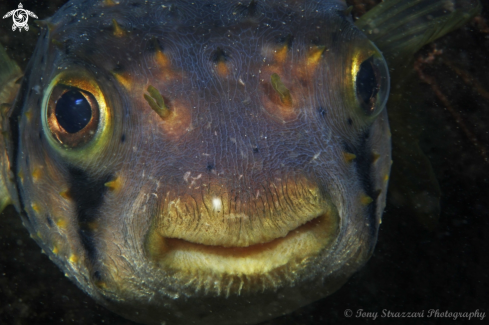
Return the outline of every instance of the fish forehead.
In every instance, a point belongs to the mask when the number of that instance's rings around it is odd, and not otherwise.
[[[343,14],[344,3],[336,1],[327,2],[301,1],[258,3],[254,14],[248,17],[249,6],[238,2],[221,1],[215,2],[122,2],[108,7],[102,2],[71,5],[57,13],[50,21],[55,27],[51,29],[49,37],[62,46],[48,45],[47,55],[54,68],[51,72],[53,76],[61,71],[81,67],[92,71],[99,77],[108,76],[110,83],[117,82],[113,76],[123,76],[131,86],[118,89],[106,89],[107,97],[121,91],[118,114],[139,114],[140,109],[149,107],[143,96],[148,85],[155,86],[168,101],[185,106],[190,119],[178,136],[169,138],[179,141],[156,141],[149,146],[141,143],[144,136],[131,135],[142,140],[136,145],[149,156],[160,157],[162,151],[174,161],[184,161],[189,171],[201,169],[202,162],[184,158],[203,155],[211,167],[218,161],[230,167],[229,172],[242,175],[246,172],[236,161],[259,149],[264,156],[275,156],[274,161],[300,166],[317,154],[332,135],[324,130],[328,127],[338,130],[340,136],[355,137],[351,132],[344,132],[333,123],[343,124],[347,119],[344,104],[339,100],[340,88],[333,83],[344,74],[343,45],[363,37]],[[297,87],[297,107],[309,107],[286,116],[264,109],[263,96],[256,96],[263,91],[262,83],[269,81],[271,73],[277,72],[286,83],[297,78],[293,67],[306,66],[308,51],[322,45],[328,48],[325,66],[337,67],[331,78],[320,81],[314,76],[305,76]],[[330,107],[341,117],[335,120],[319,120],[317,111],[321,106]],[[218,64],[213,58],[220,51],[224,53],[223,60],[230,72],[224,77],[219,75]],[[287,147],[295,147],[308,153],[301,159],[288,156]],[[286,61],[277,63],[276,56],[283,47],[292,44]],[[155,46],[164,54],[169,66],[163,68],[155,57]],[[123,37],[114,36],[114,19],[123,31]],[[226,147],[226,143],[231,146],[242,146],[235,156]],[[330,84],[327,95],[320,84]],[[166,159],[165,168],[172,168]],[[285,142],[282,146],[275,144],[279,141]],[[161,174],[168,173],[163,167]],[[137,128],[136,133],[145,131]]]

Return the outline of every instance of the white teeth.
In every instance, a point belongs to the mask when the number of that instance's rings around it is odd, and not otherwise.
[[[212,199],[212,203],[213,207],[216,212],[220,212],[222,209],[222,202],[220,198],[216,197]]]

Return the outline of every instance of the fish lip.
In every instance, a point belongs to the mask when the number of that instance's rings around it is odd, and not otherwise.
[[[169,242],[170,246],[172,242],[177,245],[180,243],[186,243],[194,245],[200,245],[218,250],[222,250],[224,252],[228,250],[235,252],[240,251],[245,252],[249,250],[264,249],[274,245],[278,241],[285,239],[293,232],[297,231],[301,231],[305,229],[318,222],[321,217],[324,217],[324,213],[320,213],[322,214],[307,219],[300,225],[290,230],[283,236],[271,239],[267,241],[254,243],[244,246],[218,245],[207,244],[195,242],[190,241],[185,239],[179,238],[166,237],[167,242]]]
[[[195,277],[197,273],[199,278],[205,274],[216,276],[249,276],[258,277],[275,272],[275,270],[286,268],[289,272],[300,267],[306,259],[317,256],[326,249],[330,248],[338,237],[340,226],[340,219],[338,213],[331,211],[309,217],[306,222],[288,232],[285,236],[273,239],[265,243],[259,243],[242,247],[237,246],[228,247],[195,243],[179,238],[162,237],[157,231],[153,231],[147,246],[150,257],[160,268],[173,271],[180,277]]]

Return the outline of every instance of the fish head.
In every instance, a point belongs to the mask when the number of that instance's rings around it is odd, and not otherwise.
[[[242,3],[225,1],[122,1],[70,2],[47,22],[25,76],[15,107],[12,129],[17,136],[10,149],[18,185],[18,203],[25,225],[44,251],[76,284],[102,304],[131,319],[150,324],[163,322],[253,323],[285,313],[333,292],[372,255],[384,206],[391,161],[389,127],[385,107],[389,91],[389,73],[382,54],[353,23],[341,1],[284,1]]]

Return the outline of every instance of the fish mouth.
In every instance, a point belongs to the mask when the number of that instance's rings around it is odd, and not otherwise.
[[[304,223],[289,231],[284,236],[272,239],[267,242],[235,247],[216,245],[208,245],[189,241],[185,239],[164,237],[157,231],[150,231],[146,247],[152,260],[156,262],[161,268],[173,270],[181,276],[185,274],[193,277],[197,274],[207,277],[211,276],[247,276],[258,277],[270,274],[280,269],[287,269],[289,273],[298,269],[302,263],[306,263],[309,258],[316,256],[326,248],[331,246],[337,237],[339,228],[339,217],[336,211],[329,211],[307,218]]]

